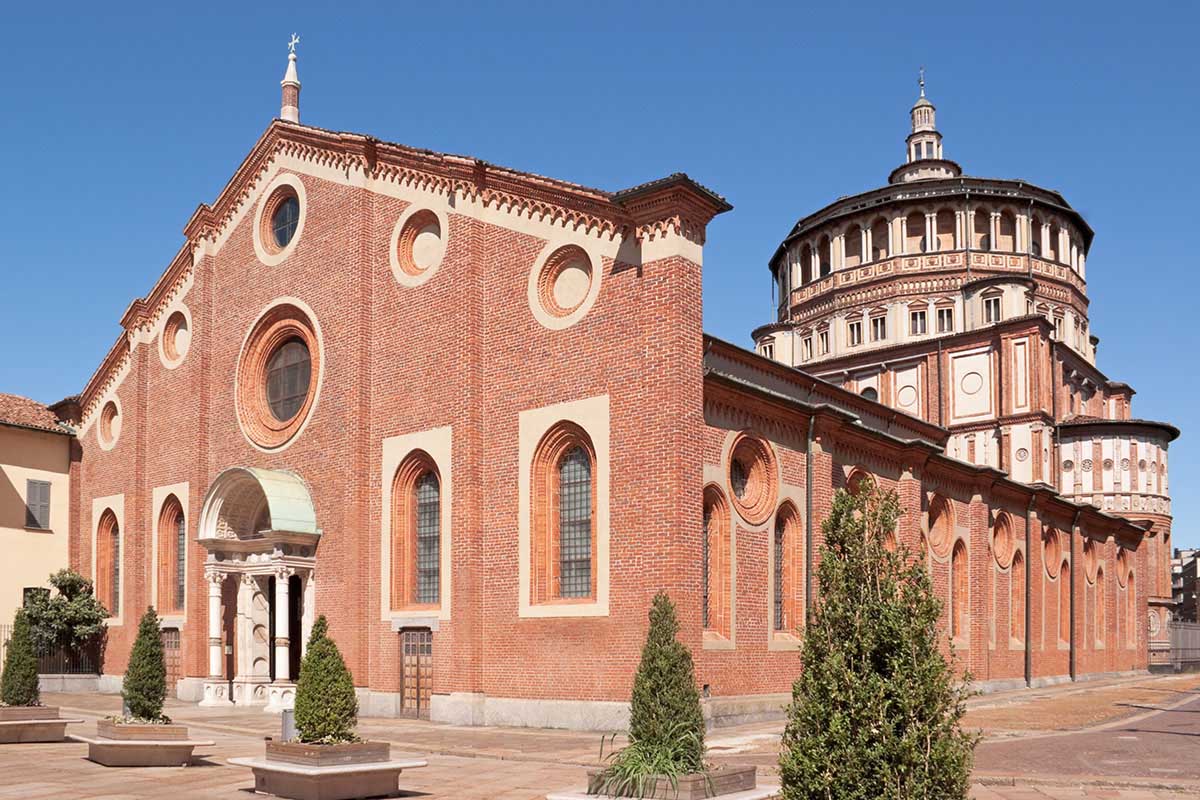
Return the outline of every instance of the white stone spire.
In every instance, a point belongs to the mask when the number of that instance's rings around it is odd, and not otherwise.
[[[936,126],[936,108],[925,94],[925,71],[923,65],[919,71],[920,96],[910,110],[911,130],[905,141],[906,154],[905,163],[891,174],[888,181],[893,183],[934,178],[955,177],[962,173],[958,165],[944,158],[942,146],[942,136]]]
[[[290,122],[299,123],[299,97],[301,85],[298,75],[296,63],[297,57],[295,50],[300,41],[300,37],[294,32],[288,44],[289,52],[287,70],[281,83],[282,91],[282,98],[280,118]]]

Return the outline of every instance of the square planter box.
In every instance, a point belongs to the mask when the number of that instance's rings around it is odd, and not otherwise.
[[[29,706],[27,707],[0,707],[0,744],[47,742],[62,742],[65,737],[66,724],[81,723],[83,719],[74,719],[60,718],[58,707]]]
[[[747,792],[757,787],[756,766],[718,767],[707,774],[697,773],[680,776],[674,784],[668,777],[658,777],[652,786],[647,786],[644,794],[639,795],[635,792],[622,796],[677,800],[702,800]],[[588,793],[600,790],[601,770],[588,770]]]
[[[382,762],[388,761],[390,757],[390,744],[386,742],[361,742],[331,745],[309,744],[298,742],[285,742],[267,741],[266,746],[266,757],[268,761],[276,761],[314,767],[323,767],[340,765]]]
[[[97,722],[97,730],[98,736],[109,739],[123,741],[146,741],[187,740],[187,726],[178,724],[119,724],[112,721],[103,719]]]
[[[247,767],[253,771],[256,792],[297,800],[340,800],[395,795],[402,770],[427,766],[424,760],[390,760],[390,744],[383,742],[367,742],[338,745],[311,745],[299,743],[269,741],[265,758],[229,758],[229,764]]]
[[[97,737],[91,738],[75,735],[72,739],[88,744],[88,759],[105,766],[130,767],[184,766],[190,763],[195,746],[212,746],[214,742],[188,739],[187,726],[172,724],[165,725],[145,724],[116,724],[109,720],[102,720],[97,723]]]

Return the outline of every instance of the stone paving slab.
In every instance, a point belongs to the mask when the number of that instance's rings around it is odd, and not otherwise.
[[[1072,800],[1076,798],[1112,798],[1116,800],[1177,800],[1200,797],[1200,781],[1191,785],[1189,769],[1200,769],[1194,746],[1200,734],[1200,699],[1194,714],[1190,703],[1171,715],[1140,715],[1103,729],[990,742],[980,748],[980,781],[971,788],[974,800]],[[251,771],[227,764],[229,758],[262,756],[264,737],[279,734],[279,718],[256,709],[207,710],[170,700],[166,712],[216,742],[214,746],[198,749],[194,765],[184,768],[108,769],[85,760],[86,746],[68,743],[0,746],[0,800],[82,798],[86,800],[121,800],[141,798],[244,800],[254,797]],[[427,759],[429,767],[400,775],[401,796],[471,800],[543,800],[547,794],[580,785],[585,767],[600,760],[598,734],[531,729],[463,728],[415,720],[363,719],[359,730],[364,736],[393,742],[393,757]],[[761,782],[774,782],[780,723],[722,728],[710,733],[710,755],[717,763],[759,765]],[[1094,748],[1101,759],[1115,747],[1110,773],[1139,773],[1139,778],[1126,778],[1126,785],[1091,786],[1095,773],[1065,774],[1049,768],[1068,761],[1062,754],[1086,752]],[[118,712],[121,699],[114,695],[55,695],[58,705],[91,719]],[[1007,775],[986,774],[997,758],[1007,765],[1032,766],[1036,784]],[[1187,749],[1189,766],[1161,766],[1181,749]],[[1030,749],[1019,754],[987,750],[991,747]],[[1120,736],[1159,737],[1156,741],[1126,740]],[[1177,777],[1153,769],[1181,769]],[[1002,703],[1025,702],[1016,697]]]

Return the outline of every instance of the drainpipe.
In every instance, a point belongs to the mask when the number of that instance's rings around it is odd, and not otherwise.
[[[1070,615],[1070,640],[1069,673],[1072,681],[1077,681],[1076,662],[1077,655],[1076,630],[1075,586],[1076,576],[1076,546],[1078,521],[1081,511],[1077,510],[1071,527],[1070,546],[1070,601],[1069,605]]]
[[[1032,664],[1031,607],[1031,556],[1032,547],[1031,518],[1036,499],[1036,492],[1030,498],[1025,517],[1024,586],[1024,620],[1023,625],[1025,650],[1024,655],[1024,666],[1025,680],[1027,688],[1031,688],[1033,679]]]
[[[805,521],[806,525],[805,544],[805,606],[806,616],[811,612],[812,590],[813,542],[813,502],[812,498],[813,486],[813,469],[812,465],[815,421],[815,413],[810,416],[807,435],[806,450],[806,472],[805,479],[806,483],[805,494],[806,506]]]

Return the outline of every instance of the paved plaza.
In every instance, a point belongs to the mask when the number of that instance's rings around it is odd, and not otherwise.
[[[1200,676],[1138,678],[974,698],[967,720],[986,735],[977,752],[974,796],[978,800],[1029,800],[1093,798],[1180,800],[1200,796]],[[278,735],[278,718],[255,710],[212,710],[170,701],[166,712],[217,744],[199,751],[197,761],[188,768],[111,769],[86,761],[84,746],[73,743],[0,746],[0,798],[30,800],[85,798],[92,800],[218,798],[245,800],[253,796],[250,771],[228,765],[227,758],[262,754],[264,737]],[[426,757],[430,766],[401,775],[403,797],[505,800],[534,800],[551,791],[583,785],[586,768],[600,759],[600,735],[536,729],[464,728],[413,720],[362,719],[359,731],[364,737],[392,742],[394,757]],[[718,729],[709,735],[710,758],[718,764],[758,764],[762,778],[774,779],[781,722]],[[89,721],[75,730],[90,734],[97,718],[119,711],[120,698],[109,694],[45,695],[45,700]]]

